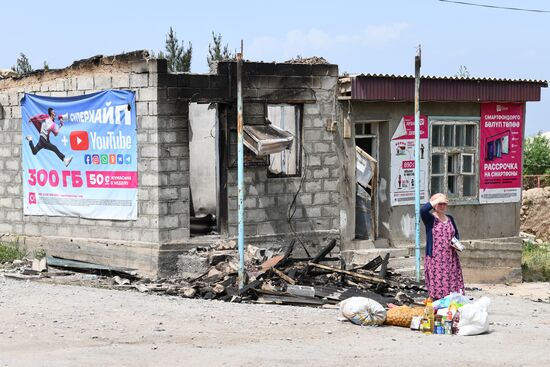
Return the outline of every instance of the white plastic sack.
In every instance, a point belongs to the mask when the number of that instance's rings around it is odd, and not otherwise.
[[[337,318],[342,321],[348,320],[357,325],[374,325],[374,326],[383,324],[386,318],[386,311],[382,305],[371,299],[363,297],[352,297],[345,300],[340,303],[340,316]]]
[[[491,302],[489,298],[484,296],[475,302],[474,303],[465,305],[459,309],[460,313],[459,329],[458,334],[463,336],[472,335],[478,335],[489,331],[488,307]]]

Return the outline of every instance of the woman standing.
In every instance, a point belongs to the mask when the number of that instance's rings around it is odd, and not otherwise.
[[[460,260],[456,251],[451,245],[451,240],[454,236],[459,240],[459,233],[454,218],[446,213],[448,205],[448,198],[443,194],[439,193],[432,196],[429,201],[421,207],[421,217],[426,229],[426,254],[424,263],[425,281],[430,297],[435,300],[442,298],[453,292],[460,292],[464,294],[464,284]]]

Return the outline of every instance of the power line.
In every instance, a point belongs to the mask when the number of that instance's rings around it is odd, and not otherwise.
[[[518,11],[530,12],[541,13],[550,13],[550,10],[528,9],[524,8],[508,7],[500,6],[485,4],[466,2],[462,1],[446,0],[438,0],[441,2],[452,3],[462,5],[474,6],[481,7],[497,9],[509,10]]]

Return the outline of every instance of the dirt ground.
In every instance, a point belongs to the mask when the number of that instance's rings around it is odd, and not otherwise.
[[[366,366],[434,366],[438,364],[476,366],[550,366],[550,304],[535,301],[539,299],[550,300],[550,283],[530,283],[507,286],[478,285],[482,290],[468,293],[472,296],[488,295],[492,301],[490,309],[491,330],[489,334],[469,337],[425,335],[398,327],[362,327],[337,321],[337,310],[286,306],[226,303],[218,301],[195,300],[125,291],[16,280],[0,277],[0,366],[160,366],[164,365],[207,366]]]
[[[548,214],[550,207],[550,187],[546,187],[544,188],[536,188],[524,191],[523,192],[523,199],[521,211],[521,230],[530,234],[532,234],[542,241],[550,242],[550,217]]]

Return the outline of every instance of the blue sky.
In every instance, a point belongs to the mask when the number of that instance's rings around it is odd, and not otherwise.
[[[463,64],[473,77],[491,77],[537,79],[550,80],[550,50],[547,39],[550,34],[550,13],[534,13],[481,8],[444,3],[437,0],[331,1],[318,0],[232,1],[112,1],[96,0],[92,2],[68,1],[27,1],[9,1],[2,4],[0,69],[13,66],[20,52],[25,52],[34,68],[41,68],[45,60],[51,68],[62,68],[77,60],[99,54],[109,55],[139,49],[162,50],[168,27],[173,26],[179,39],[193,44],[192,72],[207,72],[206,55],[212,32],[221,33],[233,51],[243,39],[245,59],[259,61],[283,61],[296,56],[321,56],[340,66],[340,72],[367,73],[413,74],[415,45],[422,44],[422,75],[453,76]],[[546,87],[542,95],[542,102],[528,103],[526,135],[549,130],[550,92]],[[466,0],[496,5],[550,10],[550,0]]]

